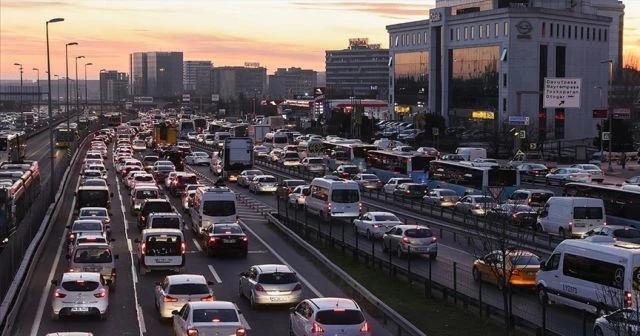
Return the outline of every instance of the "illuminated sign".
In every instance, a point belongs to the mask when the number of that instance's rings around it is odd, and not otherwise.
[[[245,67],[250,68],[258,68],[260,67],[260,63],[258,62],[245,62],[244,65]]]
[[[490,111],[472,111],[472,118],[475,119],[484,119],[491,120],[495,119],[495,117],[494,112]]]
[[[411,109],[409,106],[395,106],[394,108],[394,112],[397,113],[410,113]]]

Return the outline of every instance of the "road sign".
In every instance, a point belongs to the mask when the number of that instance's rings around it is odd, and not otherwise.
[[[439,135],[439,128],[435,127],[433,127],[432,130],[432,135],[437,136]]]
[[[191,99],[190,94],[183,94],[182,97],[182,102],[190,102]]]
[[[529,117],[519,116],[509,116],[509,125],[527,126],[530,124],[530,120]]]
[[[525,139],[526,137],[526,132],[525,130],[521,130],[520,132],[519,130],[519,135],[520,139]]]
[[[545,78],[543,97],[543,108],[580,108],[581,92],[581,78]]]
[[[629,108],[617,108],[613,110],[612,118],[615,119],[624,119],[626,120],[631,119],[631,112]]]
[[[605,141],[609,141],[610,139],[610,132],[602,132],[602,140]]]
[[[537,143],[530,143],[529,146],[530,150],[536,150],[537,148]]]
[[[608,110],[606,109],[594,109],[593,111],[592,109],[593,118],[599,118],[603,119],[608,117]]]
[[[212,102],[216,102],[220,100],[220,95],[218,94],[212,94],[211,96],[211,100]]]

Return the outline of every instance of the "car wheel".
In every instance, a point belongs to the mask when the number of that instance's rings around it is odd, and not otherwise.
[[[354,236],[358,236],[359,234],[359,232],[357,227],[354,223],[353,225],[353,232]]]
[[[564,228],[562,227],[560,227],[558,231],[558,233],[561,237],[565,238],[566,236],[566,232]]]
[[[366,233],[366,235],[367,239],[372,240],[373,240],[373,236],[370,231],[371,230],[367,230]]]
[[[401,248],[399,244],[396,249],[396,255],[398,258],[402,258],[404,255],[404,253],[403,253]]]
[[[596,336],[603,336],[604,334],[602,330],[599,326],[595,326],[597,327],[594,327],[593,335]]]
[[[258,304],[255,300],[255,298],[253,292],[250,297],[250,304],[251,308],[258,308]]]
[[[429,256],[430,261],[435,261],[437,258],[437,253],[430,253]]]
[[[539,285],[536,289],[538,301],[541,304],[547,304],[549,299],[548,298],[547,292],[543,285]]]
[[[241,287],[239,283],[238,286],[238,297],[242,299],[243,297],[244,299],[244,295],[241,289]]]
[[[107,312],[100,314],[100,319],[101,321],[105,321],[107,318]]]
[[[473,267],[472,272],[473,280],[477,282],[480,282],[481,280],[481,274],[479,270],[475,267]]]
[[[207,245],[206,246],[205,251],[207,256],[209,257],[213,257],[214,255],[213,249]]]

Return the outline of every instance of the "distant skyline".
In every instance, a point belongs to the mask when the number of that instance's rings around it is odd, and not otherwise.
[[[69,46],[69,76],[75,79],[75,57],[81,55],[86,57],[78,60],[78,77],[84,79],[84,63],[93,63],[87,70],[88,79],[97,79],[100,69],[129,72],[129,54],[135,52],[160,51],[180,51],[184,53],[184,60],[211,60],[215,66],[242,66],[246,62],[259,62],[271,75],[278,68],[298,67],[324,72],[325,50],[342,49],[347,47],[349,38],[369,38],[369,42],[388,48],[388,36],[385,27],[391,24],[427,19],[428,10],[434,6],[435,0],[320,0],[90,0],[0,0],[0,80],[19,79],[19,69],[14,63],[23,63],[25,81],[35,80],[37,74],[32,68],[39,68],[41,80],[46,78],[46,56],[45,21],[61,16],[65,21],[49,25],[52,75],[65,76],[65,43],[78,42],[78,46]],[[636,62],[640,57],[640,0],[625,0],[624,56],[634,55]]]

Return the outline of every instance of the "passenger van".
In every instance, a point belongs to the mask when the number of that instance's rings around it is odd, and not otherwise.
[[[359,217],[362,211],[362,207],[360,195],[360,188],[358,183],[354,181],[342,180],[337,180],[325,178],[314,178],[311,183],[310,188],[310,194],[305,201],[305,208],[307,212],[321,217],[325,222],[329,222],[334,218],[355,218]]]
[[[550,197],[544,206],[541,210],[536,223],[536,229],[545,232],[559,235],[565,237],[575,237],[582,238],[586,232],[606,224],[606,215],[603,201],[600,199],[580,197]]]
[[[100,273],[109,284],[110,288],[115,288],[116,278],[116,273],[115,260],[118,259],[118,255],[114,255],[110,243],[96,243],[88,243],[78,244],[73,250],[71,254],[66,256],[69,261],[69,270],[72,272],[95,272]]]
[[[183,230],[184,223],[181,215],[174,212],[156,212],[149,214],[147,222],[147,229],[153,229],[157,228],[164,229],[174,229]]]
[[[612,238],[607,236],[593,236],[579,240],[565,240],[560,243],[546,262],[541,263],[541,267],[536,276],[536,288],[539,298],[542,302],[549,301],[573,307],[577,309],[589,311],[598,315],[621,308],[637,307],[638,292],[635,288],[640,288],[640,281],[638,276],[640,264],[640,245],[616,241]]]
[[[234,223],[237,221],[236,202],[235,193],[226,187],[215,186],[211,187],[201,187],[197,189],[193,198],[192,206],[189,208],[192,222],[192,230],[199,235],[212,225],[220,223]]]
[[[143,275],[152,270],[169,270],[180,273],[184,270],[186,259],[186,245],[182,231],[177,229],[167,229],[155,228],[153,229],[146,229],[142,231],[141,239],[134,239],[138,246],[138,272]]]
[[[477,159],[486,159],[487,157],[487,152],[485,148],[465,147],[458,147],[455,152],[455,154],[461,155],[466,161],[473,161]]]

